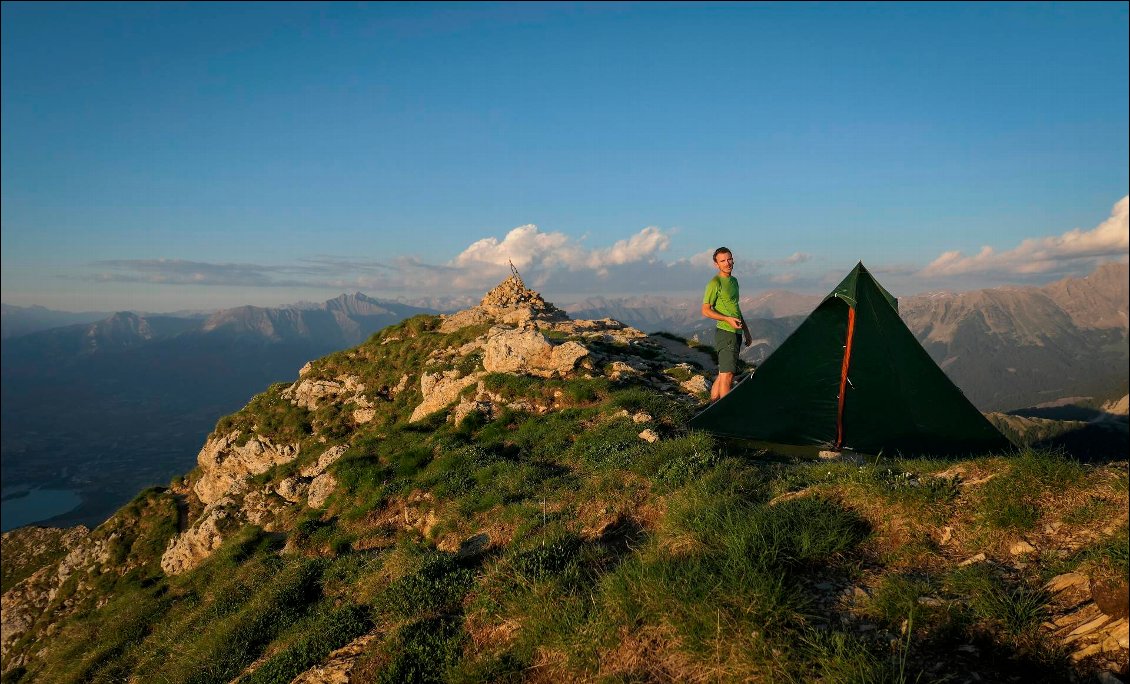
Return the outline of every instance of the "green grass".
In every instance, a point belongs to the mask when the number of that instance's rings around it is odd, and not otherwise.
[[[415,682],[423,684],[433,682],[444,682],[448,680],[448,671],[456,666],[460,658],[465,637],[460,618],[453,616],[441,616],[423,619],[407,624],[400,628],[385,647],[386,663],[375,672],[367,672],[364,663],[359,674],[365,679],[382,684],[399,684],[403,682]]]
[[[449,613],[457,611],[463,598],[474,582],[474,571],[462,564],[452,555],[437,552],[425,556],[416,570],[390,585],[377,600],[377,606],[384,611],[401,618]]]
[[[1009,637],[1038,637],[1041,623],[1047,618],[1051,595],[1038,584],[1021,579],[1007,579],[985,564],[975,564],[954,570],[944,581],[945,587],[959,597],[971,608],[977,617],[991,623]]]
[[[1110,517],[1116,509],[1114,502],[1102,497],[1092,495],[1083,503],[1064,514],[1062,519],[1064,523],[1075,525],[1086,525]]]
[[[1048,563],[1044,569],[1043,576],[1045,580],[1062,573],[1081,570],[1095,578],[1125,578],[1130,572],[1130,530],[1124,522],[1120,527],[1067,556]]]
[[[295,637],[283,650],[272,657],[240,681],[246,684],[286,684],[311,667],[323,661],[330,652],[345,645],[366,632],[372,627],[372,620],[367,608],[352,604],[346,604],[340,607],[321,606],[308,618],[298,622],[294,627]]]
[[[990,529],[1025,531],[1034,529],[1043,515],[1043,502],[1050,496],[1085,483],[1087,476],[1086,467],[1060,453],[1025,449],[1011,461],[1009,470],[986,483],[981,489],[981,500],[974,511],[981,522]]]
[[[313,417],[308,410],[294,405],[280,395],[291,383],[284,383],[273,384],[264,392],[256,396],[242,409],[238,412],[224,417],[219,420],[213,434],[222,435],[237,430],[241,432],[241,437],[246,440],[254,433],[269,436],[277,443],[286,443],[299,442],[309,436],[313,429]]]
[[[828,684],[902,684],[921,680],[921,674],[911,677],[905,665],[905,661],[878,653],[874,645],[853,634],[837,631],[825,631],[811,630],[803,635],[800,641],[799,650],[805,667],[785,674],[788,681],[799,682],[817,681]]]
[[[898,627],[902,621],[906,620],[919,609],[919,599],[929,593],[930,586],[922,577],[895,574],[884,577],[876,589],[867,607],[868,613],[884,622],[888,626]]]

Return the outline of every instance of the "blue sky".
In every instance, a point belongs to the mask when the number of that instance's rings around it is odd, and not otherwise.
[[[891,4],[60,4],[2,4],[2,286],[4,303],[76,310],[213,308],[324,299],[356,289],[381,298],[480,293],[506,274],[508,258],[550,298],[696,293],[712,273],[706,253],[721,243],[734,249],[744,292],[772,288],[820,293],[862,259],[895,294],[1041,282],[1089,272],[1098,261],[1126,259],[1130,81],[1127,3]]]

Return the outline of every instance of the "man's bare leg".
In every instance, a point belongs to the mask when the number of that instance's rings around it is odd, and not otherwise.
[[[720,372],[716,381],[711,388],[711,402],[716,401],[726,394],[731,390],[734,373],[730,372]]]

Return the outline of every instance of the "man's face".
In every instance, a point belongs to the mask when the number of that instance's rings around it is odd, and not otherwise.
[[[721,252],[715,258],[715,263],[722,274],[726,276],[730,276],[733,270],[734,260],[732,254],[727,252]]]

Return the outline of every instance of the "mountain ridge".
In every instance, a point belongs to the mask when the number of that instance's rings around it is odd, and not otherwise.
[[[572,320],[517,281],[506,281],[475,307],[449,316],[417,316],[384,329],[361,344],[306,363],[293,381],[275,383],[214,425],[190,473],[143,492],[97,529],[27,530],[4,534],[3,672],[10,681],[147,680],[159,676],[170,682],[357,681],[589,681],[613,677],[643,681],[818,679],[846,671],[875,681],[976,675],[987,682],[1013,677],[1067,682],[1118,667],[1127,654],[1126,620],[1107,599],[1125,594],[1126,486],[1124,452],[1084,467],[1055,453],[1029,451],[938,461],[844,454],[837,460],[738,445],[686,430],[685,422],[706,397],[709,355],[670,336],[653,336],[610,319]],[[1015,421],[1045,430],[1050,421]]]

